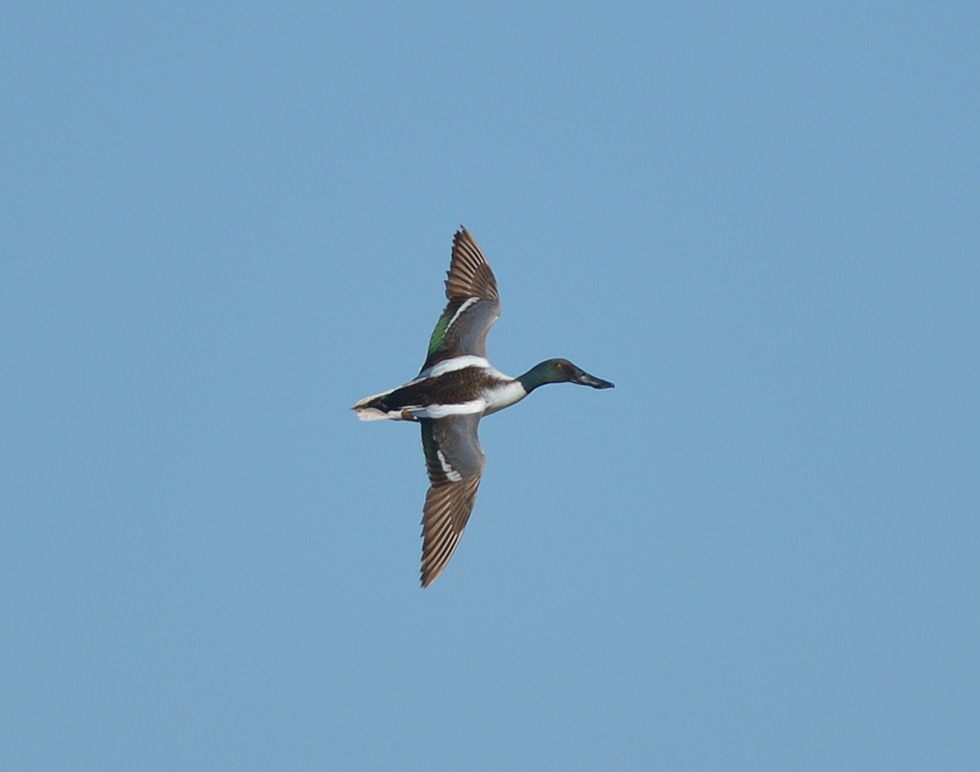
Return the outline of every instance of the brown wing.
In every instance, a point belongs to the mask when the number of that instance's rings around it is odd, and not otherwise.
[[[436,420],[422,419],[421,424],[423,446],[430,483],[423,510],[422,528],[423,544],[421,567],[421,584],[426,588],[441,574],[453,554],[473,509],[485,462],[485,456],[479,442],[477,431],[480,414],[450,416]]]
[[[446,297],[451,301],[457,298],[477,297],[492,300],[500,300],[495,278],[482,251],[468,231],[462,225],[454,236],[451,263],[446,282]]]
[[[487,358],[486,341],[491,327],[500,315],[500,302],[495,278],[484,255],[467,230],[461,227],[454,236],[451,263],[446,282],[446,294],[449,301],[443,311],[430,338],[426,359],[419,373],[444,360],[468,354]]]

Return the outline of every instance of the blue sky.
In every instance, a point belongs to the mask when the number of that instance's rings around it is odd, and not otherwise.
[[[975,3],[530,4],[6,4],[0,12],[0,326],[0,713],[4,767],[13,770],[502,770],[976,770],[980,761],[980,521],[980,230],[980,13]],[[480,426],[488,463],[476,509],[452,563],[430,590],[418,588],[419,518],[427,484],[416,426],[355,421],[353,402],[415,376],[439,311],[452,234],[464,223],[486,252],[499,282],[504,311],[489,340],[493,364],[511,375],[558,355],[617,385],[613,392],[552,385]]]

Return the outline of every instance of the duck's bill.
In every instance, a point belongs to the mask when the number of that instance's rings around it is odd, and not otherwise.
[[[590,386],[597,389],[614,388],[614,383],[593,376],[581,370],[578,374],[571,379],[573,383]]]

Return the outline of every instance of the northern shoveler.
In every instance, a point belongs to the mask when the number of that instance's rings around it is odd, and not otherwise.
[[[446,282],[447,304],[431,335],[426,359],[417,377],[400,387],[360,400],[353,408],[360,420],[409,420],[421,423],[422,442],[430,484],[423,510],[421,585],[427,588],[444,570],[456,547],[472,511],[486,459],[478,437],[479,419],[516,403],[538,387],[550,383],[569,382],[602,389],[614,387],[612,383],[590,375],[566,359],[549,359],[514,379],[492,368],[487,358],[486,342],[489,330],[501,313],[497,282],[483,253],[468,231],[461,227],[454,236],[451,263]]]

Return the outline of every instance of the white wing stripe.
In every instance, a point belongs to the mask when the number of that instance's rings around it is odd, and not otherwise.
[[[470,414],[481,413],[487,408],[487,402],[483,399],[479,399],[472,401],[463,403],[443,405],[430,405],[424,408],[406,408],[410,413],[419,418],[424,418],[437,419],[452,415]]]
[[[486,358],[473,355],[465,355],[457,357],[451,358],[439,362],[432,367],[420,373],[416,381],[431,377],[436,377],[445,373],[450,372],[472,366],[484,368],[490,368],[489,362]]]
[[[465,310],[481,299],[477,297],[471,297],[464,301],[447,325],[446,330],[446,334],[452,327],[452,326]]]
[[[451,466],[447,461],[442,451],[443,450],[437,450],[437,457],[447,478],[455,483],[462,479],[462,475]]]

